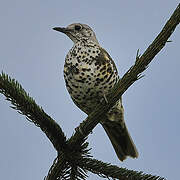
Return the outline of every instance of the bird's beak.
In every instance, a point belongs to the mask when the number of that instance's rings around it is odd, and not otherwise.
[[[62,27],[54,27],[53,30],[55,30],[66,34],[66,33],[70,32],[70,30],[66,28]]]

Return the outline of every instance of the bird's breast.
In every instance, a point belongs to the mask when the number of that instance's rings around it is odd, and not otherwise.
[[[79,51],[75,50],[70,50],[70,51],[66,57],[64,68],[64,77],[66,82],[66,86],[68,91],[71,96],[76,102],[81,104],[86,103],[86,106],[89,106],[89,108],[95,105],[103,96],[107,94],[117,81],[118,78],[116,73],[114,71],[113,66],[110,62],[105,59],[99,59],[101,52],[98,48],[94,47],[96,48],[86,49],[86,50],[81,48]]]

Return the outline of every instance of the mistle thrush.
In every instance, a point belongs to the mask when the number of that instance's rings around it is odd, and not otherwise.
[[[65,60],[64,71],[64,77],[66,84],[67,89],[74,103],[84,112],[89,115],[95,108],[97,104],[101,103],[102,98],[106,98],[106,97],[109,92],[119,80],[117,69],[114,62],[106,50],[101,47],[96,38],[95,34],[91,28],[85,24],[75,23],[65,27],[56,27],[52,29],[63,33],[67,35],[74,43],[73,47],[70,50],[66,56]],[[106,115],[104,119],[101,120],[101,124],[105,130],[110,140],[119,159],[122,161],[128,156],[135,158],[139,156],[136,148],[128,131],[124,121],[124,112],[122,104],[122,98],[116,104]]]

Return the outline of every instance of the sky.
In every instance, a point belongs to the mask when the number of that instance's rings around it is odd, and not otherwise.
[[[175,0],[168,1],[160,0],[145,1],[141,0],[132,1],[128,0],[110,1],[94,1],[74,0],[60,1],[56,0],[52,1],[33,0],[29,1],[19,0],[10,1],[10,0],[0,2],[0,20],[1,24],[0,35],[0,70],[16,79],[23,87],[49,115],[59,123],[66,135],[70,137],[80,122],[86,118],[86,115],[74,105],[65,87],[63,76],[63,68],[65,56],[73,44],[69,38],[62,34],[51,30],[56,26],[66,26],[75,22],[85,23],[91,26],[95,32],[101,46],[107,50],[115,62],[121,77],[131,66],[135,61],[137,49],[142,53],[159,33],[165,23],[178,5],[179,1]],[[180,124],[179,117],[180,85],[179,81],[180,73],[179,69],[180,65],[180,25],[170,38],[171,43],[167,43],[164,49],[157,55],[144,73],[145,77],[136,82],[127,90],[123,96],[123,102],[125,110],[125,120],[130,133],[136,145],[140,156],[136,159],[129,158],[123,162],[119,161],[106,134],[100,125],[96,126],[88,140],[92,149],[91,154],[94,158],[123,167],[165,177],[169,180],[179,179],[180,147],[180,133],[179,128]],[[1,122],[0,131],[0,140],[1,144],[0,153],[0,179],[14,179],[39,180],[45,177],[56,156],[56,152],[48,139],[42,131],[32,123],[28,122],[25,117],[10,108],[10,103],[6,101],[4,96],[0,94],[0,118]],[[96,180],[101,178],[91,173],[88,173],[90,179]]]

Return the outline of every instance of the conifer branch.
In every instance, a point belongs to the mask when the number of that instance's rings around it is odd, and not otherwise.
[[[74,179],[78,179],[85,180],[87,176],[86,174],[88,170],[89,171],[103,178],[107,178],[109,179],[111,178],[115,180],[115,179],[126,180],[166,180],[166,179],[159,176],[155,176],[150,174],[145,174],[144,172],[140,171],[140,172],[132,170],[129,170],[125,168],[121,168],[117,166],[94,159],[83,157],[85,158],[79,158],[78,160],[74,161],[75,165],[74,167],[78,168],[74,173],[75,175],[79,175]],[[57,158],[55,162],[52,166],[51,170],[50,170],[48,175],[45,180],[63,179],[70,178],[70,172],[72,172],[72,165],[70,165],[65,159],[65,157],[66,156],[62,155]]]
[[[164,180],[166,179],[158,176],[154,176],[149,174],[145,174],[145,173],[132,170],[129,170],[125,168],[121,168],[117,166],[109,164],[110,163],[105,163],[101,161],[95,160],[97,159],[84,158],[79,166],[95,174],[96,174],[101,177],[106,178],[110,178],[124,180],[160,180]]]
[[[2,72],[2,74],[0,74],[0,93],[4,94],[5,97],[6,95],[6,100],[10,101],[13,106],[11,106],[13,109],[18,110],[19,113],[25,115],[29,121],[33,122],[36,126],[40,127],[43,132],[45,133],[52,143],[57,151],[63,150],[65,151],[67,145],[66,144],[66,138],[61,128],[50,116],[46,114],[42,108],[38,106],[33,98],[29,96],[18,82],[14,79],[12,79],[7,75]]]

